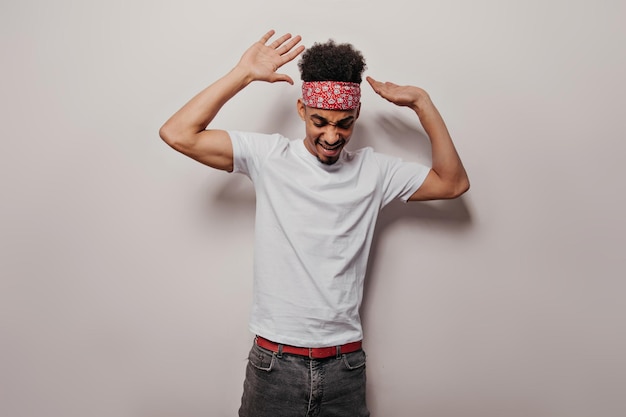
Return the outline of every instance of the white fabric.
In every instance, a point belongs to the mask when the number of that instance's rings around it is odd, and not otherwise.
[[[340,159],[334,165],[324,165],[306,149],[303,140],[290,140],[282,136],[230,131],[234,155],[234,171],[247,175],[253,182],[256,193],[256,211],[253,302],[250,320],[250,331],[276,342],[297,346],[318,347],[332,346],[362,339],[362,330],[359,313],[367,262],[376,220],[380,209],[395,198],[406,200],[420,187],[430,169],[420,164],[404,162],[397,158],[376,153],[369,147],[353,152],[343,151]]]

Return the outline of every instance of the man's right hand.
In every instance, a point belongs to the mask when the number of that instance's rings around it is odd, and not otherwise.
[[[297,44],[302,40],[300,35],[293,37],[288,33],[283,35],[268,45],[266,44],[275,33],[275,30],[270,30],[258,41],[251,46],[243,55],[236,67],[236,69],[243,71],[249,81],[283,82],[294,83],[292,78],[285,74],[277,73],[277,70],[285,64],[291,61],[303,52],[305,46]]]

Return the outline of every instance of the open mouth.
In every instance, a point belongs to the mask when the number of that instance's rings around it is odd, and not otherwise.
[[[331,145],[325,142],[318,140],[317,143],[324,149],[328,151],[335,151],[342,147],[343,146],[345,142],[344,140],[340,140],[335,143]]]
[[[345,141],[341,140],[331,145],[322,141],[318,140],[317,143],[319,145],[318,150],[319,154],[318,159],[325,163],[329,163],[333,162],[338,158],[345,143]],[[319,158],[322,157],[322,159]]]

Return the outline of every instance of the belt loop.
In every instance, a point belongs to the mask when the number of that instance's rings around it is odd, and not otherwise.
[[[278,358],[282,358],[283,349],[283,345],[282,344],[278,344],[278,349],[277,356]]]
[[[337,345],[336,348],[336,358],[339,359],[341,358],[341,346]]]

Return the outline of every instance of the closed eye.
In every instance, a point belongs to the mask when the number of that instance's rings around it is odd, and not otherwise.
[[[353,117],[349,119],[345,119],[340,121],[335,125],[339,128],[342,129],[347,129],[351,127],[354,121]]]
[[[351,116],[345,119],[343,119],[337,122],[331,122],[324,118],[318,115],[312,115],[311,118],[313,123],[315,127],[323,127],[329,124],[337,127],[340,129],[349,129],[353,125],[355,118]]]

